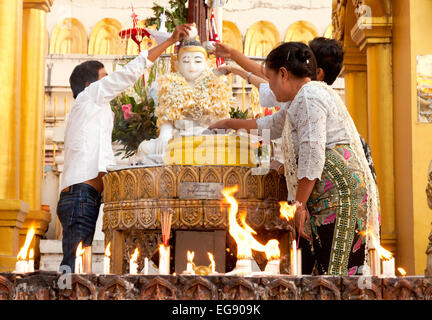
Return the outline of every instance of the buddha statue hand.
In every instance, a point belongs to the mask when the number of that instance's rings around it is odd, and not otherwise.
[[[174,136],[175,130],[170,122],[165,122],[161,127],[159,137],[154,139],[148,140],[143,141],[139,146],[137,154],[137,159],[139,163],[144,164],[153,165],[157,165],[162,164],[166,146],[167,146],[169,141]]]
[[[178,135],[183,136],[197,136],[201,135],[207,130],[207,126],[197,121],[186,119],[182,119],[180,120],[176,120],[174,125],[177,130],[179,130]]]

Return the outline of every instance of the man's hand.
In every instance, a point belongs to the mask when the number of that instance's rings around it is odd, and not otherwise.
[[[173,33],[169,39],[171,43],[175,43],[182,40],[183,38],[188,36],[189,32],[190,29],[191,31],[192,24],[183,24],[176,27]]]
[[[233,48],[226,44],[222,43],[216,43],[215,46],[216,48],[215,53],[216,57],[221,58],[231,58],[231,55]]]

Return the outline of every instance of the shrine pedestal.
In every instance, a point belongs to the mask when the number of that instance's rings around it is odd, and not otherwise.
[[[172,165],[167,166],[121,168],[109,172],[104,177],[104,212],[102,229],[105,234],[105,245],[111,241],[112,255],[112,272],[118,274],[129,273],[129,259],[137,246],[140,253],[138,259],[139,263],[138,272],[144,268],[144,257],[151,258],[157,265],[158,245],[162,242],[160,218],[163,211],[169,208],[174,210],[170,241],[171,249],[171,272],[181,270],[181,261],[176,262],[176,257],[187,254],[177,250],[186,250],[183,243],[177,243],[184,232],[210,232],[225,231],[225,242],[219,240],[223,238],[219,232],[213,247],[216,261],[225,261],[224,272],[230,271],[236,264],[236,244],[228,232],[228,214],[229,204],[225,203],[219,190],[228,186],[239,185],[239,191],[234,195],[239,204],[239,211],[247,211],[246,223],[257,232],[256,239],[264,244],[271,239],[276,239],[280,242],[281,258],[281,273],[289,273],[289,264],[290,234],[293,228],[286,220],[280,218],[278,202],[287,200],[285,177],[270,169],[265,175],[255,175],[253,168],[234,166],[190,166]],[[263,254],[255,253],[254,258],[263,271],[267,260]]]

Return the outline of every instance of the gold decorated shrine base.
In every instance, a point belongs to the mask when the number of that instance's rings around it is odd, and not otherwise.
[[[226,247],[236,252],[236,244],[228,233],[228,214],[229,204],[224,201],[222,195],[205,193],[216,189],[206,188],[210,186],[224,187],[238,185],[240,190],[234,195],[239,204],[239,211],[247,211],[246,221],[257,233],[256,238],[263,243],[273,238],[279,239],[282,259],[281,270],[289,266],[289,240],[292,227],[287,221],[280,218],[278,201],[287,200],[287,190],[284,176],[271,169],[263,175],[256,175],[253,168],[241,166],[208,166],[165,165],[152,167],[133,167],[108,172],[103,178],[104,184],[104,204],[103,229],[106,245],[109,241],[113,249],[112,268],[113,272],[119,274],[127,273],[131,255],[137,246],[140,251],[138,273],[143,267],[144,257],[152,258],[161,242],[161,226],[160,221],[161,213],[170,208],[174,210],[170,243],[174,248],[172,256],[174,256],[176,231],[213,231],[224,230],[226,234]],[[266,264],[264,256],[254,256],[259,266]],[[201,196],[195,198],[193,192],[201,188],[203,192]],[[186,191],[192,190],[192,194],[184,192],[187,185]],[[229,262],[227,257],[226,266],[234,262]]]
[[[195,136],[179,137],[171,140],[168,144],[165,155],[164,163],[168,165],[219,165],[238,166],[257,167],[257,161],[256,156],[257,146],[253,145],[249,139],[245,137],[236,135],[208,135],[204,136]]]

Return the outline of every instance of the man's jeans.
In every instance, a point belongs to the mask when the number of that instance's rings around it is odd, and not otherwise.
[[[97,190],[88,184],[80,183],[69,187],[69,191],[61,193],[57,208],[57,214],[62,225],[63,231],[62,247],[63,251],[63,259],[60,266],[69,266],[74,273],[76,250],[82,240],[83,246],[91,246],[93,239],[97,220],[101,203],[101,196]]]

